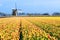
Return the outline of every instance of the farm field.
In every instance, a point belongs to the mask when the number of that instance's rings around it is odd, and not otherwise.
[[[19,40],[19,30],[20,26],[18,25],[20,25],[20,21],[17,21],[21,19],[17,18],[13,17],[15,18],[0,18],[0,40]]]
[[[10,17],[8,18],[0,18],[0,40],[60,40],[60,17]]]

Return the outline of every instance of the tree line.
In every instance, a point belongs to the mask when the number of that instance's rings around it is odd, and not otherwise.
[[[28,13],[26,14],[31,16],[32,15],[38,15],[45,16],[43,15],[48,16],[60,16],[60,13],[56,12],[55,12],[51,14],[49,13],[42,13],[44,14],[36,13]]]
[[[42,13],[44,14],[38,13],[20,13],[16,16],[21,15],[26,15],[30,16],[34,15],[34,16],[38,15],[36,16],[60,16],[60,13],[56,12],[55,12],[51,14],[49,13]],[[13,16],[13,14],[8,14],[1,12],[0,11],[0,16]]]

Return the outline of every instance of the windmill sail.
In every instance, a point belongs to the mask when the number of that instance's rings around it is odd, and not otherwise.
[[[12,15],[15,16],[16,16],[17,12],[17,7],[15,2],[15,9],[12,9]]]
[[[23,11],[21,9],[17,9],[17,4],[15,2],[15,7],[16,8],[12,9],[12,15],[14,16],[18,16],[23,14]]]

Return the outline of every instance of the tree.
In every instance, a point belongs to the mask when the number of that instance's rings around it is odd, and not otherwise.
[[[45,13],[43,14],[41,15],[48,15],[49,17],[49,13]]]
[[[27,15],[31,16],[32,14],[31,13],[27,13]]]
[[[6,16],[6,14],[2,12],[0,12],[0,16]]]
[[[56,12],[51,15],[53,16],[60,16],[60,13]]]

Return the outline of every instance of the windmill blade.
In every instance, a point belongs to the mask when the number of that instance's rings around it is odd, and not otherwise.
[[[16,9],[21,11],[23,10],[20,9]]]
[[[17,5],[15,1],[15,9],[17,9]]]

